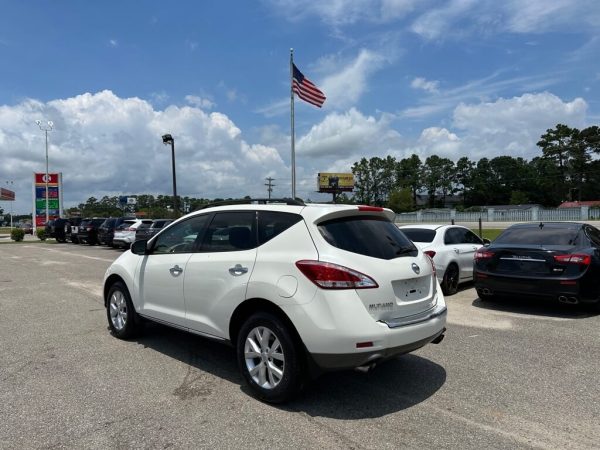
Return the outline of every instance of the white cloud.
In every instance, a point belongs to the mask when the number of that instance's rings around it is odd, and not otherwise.
[[[142,193],[167,194],[171,193],[171,153],[162,143],[161,134],[171,133],[175,139],[175,144],[178,190],[179,194],[211,197],[264,196],[263,178],[268,175],[289,179],[289,170],[279,153],[279,149],[263,144],[250,144],[243,139],[242,132],[225,114],[217,112],[207,113],[198,108],[170,106],[163,110],[156,110],[148,101],[137,98],[119,98],[109,90],[45,103],[35,100],[26,100],[13,106],[0,106],[0,148],[2,152],[0,179],[14,179],[17,198],[14,207],[15,212],[26,212],[30,210],[32,172],[45,170],[44,135],[34,122],[38,119],[54,121],[54,130],[49,133],[49,171],[63,171],[65,205],[70,206],[83,202],[90,196],[119,195]],[[289,155],[286,147],[283,155]]]
[[[432,93],[437,93],[438,91],[439,81],[429,81],[422,77],[418,77],[413,79],[411,83],[411,87],[415,89],[421,89],[427,92]]]
[[[549,128],[554,128],[557,123],[562,123],[579,128],[586,126],[587,103],[582,98],[577,98],[569,102],[565,102],[553,94],[546,92],[537,94],[525,94],[521,96],[507,99],[501,98],[496,101],[476,104],[461,104],[455,108],[453,122],[455,127],[468,137],[465,144],[479,157],[504,154],[529,158],[539,155],[539,148],[535,147],[541,135]]]
[[[325,2],[306,0],[264,0],[270,7],[291,21],[295,21],[312,17],[316,17],[326,24],[335,27],[345,26],[364,21],[368,22],[381,23],[389,22],[405,16],[411,12],[417,5],[424,2],[417,0],[332,0]]]
[[[110,39],[109,41],[109,45],[112,47],[118,47],[119,45],[118,41],[115,39]]]
[[[185,95],[185,100],[191,105],[198,108],[203,109],[211,109],[215,107],[216,105],[214,102],[206,98],[203,98],[199,96],[191,95],[187,95],[186,97]]]
[[[351,155],[369,155],[375,152],[392,151],[401,143],[400,134],[389,127],[390,119],[387,115],[377,119],[371,116],[365,116],[353,107],[345,113],[331,113],[320,123],[312,127],[308,133],[300,138],[297,143],[297,149],[299,154],[321,158],[344,157]]]
[[[327,98],[326,104],[328,107],[345,108],[354,105],[368,89],[368,82],[369,76],[381,68],[385,62],[385,58],[380,54],[363,48],[356,57],[332,75],[325,77],[321,85],[316,84],[323,90]]]

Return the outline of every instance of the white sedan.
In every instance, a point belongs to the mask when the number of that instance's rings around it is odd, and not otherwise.
[[[431,257],[434,262],[438,279],[445,295],[451,295],[457,292],[459,283],[473,280],[473,261],[475,252],[488,241],[480,238],[466,227],[455,225],[440,225],[412,224],[410,225],[398,225],[399,229],[425,253]]]

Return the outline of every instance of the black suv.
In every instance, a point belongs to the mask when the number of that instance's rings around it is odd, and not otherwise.
[[[84,219],[78,228],[78,232],[77,237],[80,243],[86,242],[90,245],[94,245],[98,244],[98,229],[102,223],[107,219],[104,218],[95,218],[91,219],[85,220]]]
[[[65,230],[65,240],[69,240],[73,243],[77,244],[79,241],[77,236],[79,229],[79,227],[84,220],[90,220],[79,217],[74,217],[68,219]]]
[[[149,239],[156,234],[163,228],[165,227],[173,221],[173,219],[156,219],[150,224],[142,223],[136,231],[135,240]]]
[[[55,238],[57,242],[64,243],[67,241],[67,231],[69,224],[68,220],[64,218],[58,218],[48,222],[52,222],[50,227],[51,229],[49,237]]]
[[[114,233],[115,229],[121,225],[125,221],[125,217],[120,217],[116,218],[108,218],[102,223],[98,229],[98,240],[101,245],[105,245],[112,246],[113,244]]]

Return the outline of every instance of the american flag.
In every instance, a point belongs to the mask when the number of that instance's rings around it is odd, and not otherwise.
[[[318,107],[322,106],[326,98],[322,91],[320,90],[298,70],[294,63],[293,65],[293,73],[292,90],[297,94],[299,98]]]

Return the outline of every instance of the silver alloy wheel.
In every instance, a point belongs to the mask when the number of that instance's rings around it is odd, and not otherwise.
[[[117,331],[121,331],[125,327],[127,323],[128,315],[127,306],[125,296],[121,290],[115,290],[112,294],[110,298],[109,306],[110,310],[110,316],[112,324]]]
[[[273,389],[279,384],[283,377],[285,366],[285,359],[282,346],[277,336],[267,327],[262,326],[252,329],[247,335],[244,348],[244,353],[246,366],[252,379],[261,387],[265,389]]]

